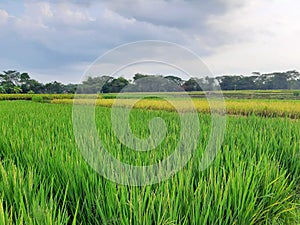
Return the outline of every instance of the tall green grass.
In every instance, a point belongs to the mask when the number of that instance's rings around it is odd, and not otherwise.
[[[34,102],[0,102],[0,224],[223,224],[299,224],[300,146],[300,121],[280,118],[242,117],[229,118],[225,138],[221,149],[212,165],[205,171],[197,170],[210,130],[210,116],[199,114],[201,129],[198,149],[189,163],[170,179],[158,184],[141,187],[122,186],[101,177],[83,159],[74,141],[72,125],[72,105],[39,104]],[[131,126],[137,136],[146,137],[149,132],[145,123],[154,117],[159,116],[165,119],[168,129],[168,138],[152,153],[135,153],[118,141],[111,127],[110,108],[96,107],[96,121],[100,137],[106,144],[108,151],[121,160],[129,162],[133,160],[138,164],[148,164],[153,163],[171,153],[178,140],[179,118],[175,113],[162,111],[133,110],[131,116]]]

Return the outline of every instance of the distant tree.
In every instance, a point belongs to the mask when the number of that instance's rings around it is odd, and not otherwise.
[[[189,80],[184,82],[182,86],[182,88],[186,91],[202,91],[202,90],[199,84],[196,80],[195,78],[190,78]]]
[[[64,93],[75,93],[77,89],[78,85],[76,84],[66,84],[68,85],[64,85]]]
[[[294,70],[290,71],[288,71],[286,72],[288,79],[287,77],[288,81],[288,88],[291,89],[300,89],[300,73],[298,71]]]
[[[17,71],[13,70],[9,70],[7,71],[3,71],[2,75],[1,73],[0,76],[0,85],[5,89],[5,93],[26,93],[32,88],[31,86],[34,82],[38,83],[38,82],[31,79],[28,73],[21,73]],[[40,84],[39,82],[40,86],[42,86],[41,82]]]
[[[287,74],[283,73],[274,73],[270,75],[272,76],[271,83],[271,88],[269,89],[288,89],[288,79]]]
[[[36,93],[43,93],[45,92],[44,87],[45,86],[41,83],[33,79],[26,79],[21,82],[21,88],[23,93],[28,93],[30,90]]]
[[[147,75],[141,79],[141,78],[135,81],[134,86],[133,86],[131,91],[142,92],[167,92],[182,91],[182,89],[175,83],[171,79],[167,79],[160,75]]]
[[[183,84],[183,80],[179,77],[171,75],[163,77],[172,81],[179,86],[181,86]]]
[[[4,86],[0,86],[0,93],[2,94],[6,93],[5,87]]]
[[[268,90],[271,89],[287,89],[289,88],[288,79],[288,75],[287,73],[275,72],[274,73],[264,74],[262,74],[255,79],[256,89]]]
[[[64,88],[63,84],[56,81],[53,82],[45,84],[44,89],[46,93],[53,94],[59,94],[64,93]]]
[[[104,92],[104,89],[108,91],[111,90],[107,85],[112,82],[113,78],[114,77],[106,76],[102,76],[92,77],[88,76],[86,80],[81,83],[83,84],[78,85],[77,88],[77,92],[80,93],[95,94],[100,92]]]
[[[13,93],[13,90],[14,86],[18,84],[18,81],[20,73],[16,71],[8,70],[10,71],[3,71],[2,75],[1,73],[0,76],[1,86],[3,86],[5,90],[6,93]]]
[[[198,78],[191,78],[187,81],[183,80],[179,77],[172,75],[165,76],[161,75],[153,75],[137,73],[134,76],[132,80],[128,80],[123,77],[115,78],[108,76],[89,77],[80,84],[68,84],[66,85],[56,81],[45,84],[38,82],[37,80],[31,79],[28,73],[21,73],[15,70],[8,70],[0,73],[0,93],[76,93],[97,93],[101,92],[105,93],[112,92],[119,92],[126,87],[126,91],[164,92],[169,91],[183,91],[178,87],[180,87],[187,91],[206,91],[215,90],[218,81],[222,90],[234,90],[275,89],[300,89],[300,74],[297,70],[292,70],[284,72],[275,72],[266,74],[262,74],[259,72],[252,72],[252,76],[234,75],[229,75],[219,76],[215,78],[210,77]]]
[[[13,92],[17,94],[23,91],[22,90],[19,86],[14,86],[13,88]]]
[[[28,73],[23,73],[21,74],[20,75],[20,81],[21,83],[25,83],[29,81],[30,79],[30,77]]]
[[[1,77],[2,82],[4,82],[8,84],[8,83],[13,85],[17,85],[19,84],[20,76],[21,75],[20,72],[12,70],[7,70],[9,71],[3,71],[3,74],[0,74],[0,79]]]
[[[227,75],[225,76],[217,77],[218,82],[219,81],[221,89],[224,90],[236,90],[237,88],[238,81],[240,80],[240,76],[231,76]]]
[[[237,84],[236,89],[239,90],[251,90],[256,89],[255,84],[255,82],[254,82],[257,77],[258,76],[240,76],[240,78],[237,82]]]
[[[214,90],[220,86],[216,86],[220,84],[218,84],[218,80],[216,78],[205,76],[207,77],[201,78],[195,78],[197,82],[200,86],[200,88],[204,91],[210,91]]]
[[[129,84],[129,81],[126,79],[122,77],[117,78],[113,79],[111,83],[110,84],[110,92],[114,93],[118,93],[119,92],[125,87]]]
[[[257,77],[261,75],[261,73],[256,71],[255,71],[251,73],[253,76],[257,76]]]
[[[150,76],[152,75],[145,75],[140,73],[136,73],[133,78],[133,81],[134,83],[138,80],[142,78],[145,78]]]

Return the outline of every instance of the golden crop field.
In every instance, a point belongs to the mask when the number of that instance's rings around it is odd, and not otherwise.
[[[241,100],[237,99],[225,99],[226,110],[227,114],[232,115],[257,115],[271,117],[277,116],[282,117],[296,118],[300,118],[300,100],[271,100],[249,99],[245,99]],[[59,104],[73,104],[74,102],[77,104],[95,104],[99,106],[110,107],[114,105],[122,107],[127,107],[134,104],[133,108],[145,109],[160,110],[171,111],[175,111],[174,106],[165,100],[149,99],[143,99],[138,101],[135,99],[99,99],[95,100],[87,99],[53,99],[50,103]],[[210,113],[210,109],[208,101],[205,99],[192,99],[194,105],[198,112]],[[190,111],[191,106],[190,102],[186,100],[177,99],[171,99],[181,111]],[[219,101],[215,101],[216,106],[221,105]],[[212,103],[215,102],[211,99]]]

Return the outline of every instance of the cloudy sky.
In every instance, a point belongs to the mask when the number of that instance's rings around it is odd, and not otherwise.
[[[0,4],[0,70],[16,69],[22,72],[29,72],[32,77],[40,81],[45,82],[57,80],[66,83],[79,81],[87,68],[95,59],[111,49],[125,43],[146,40],[159,40],[177,43],[197,53],[214,75],[231,74],[250,74],[254,71],[266,72],[283,71],[294,69],[300,70],[299,61],[300,46],[298,42],[300,35],[300,1],[290,0],[253,0],[249,1],[235,0],[156,0],[152,1],[144,0],[104,1],[88,0],[58,0],[46,1],[26,0],[22,1],[2,0]]]

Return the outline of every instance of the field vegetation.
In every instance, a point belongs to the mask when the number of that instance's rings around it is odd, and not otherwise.
[[[300,118],[300,100],[277,100],[255,99],[227,99],[225,102],[227,114],[232,115],[255,115],[267,117],[279,117]],[[53,99],[51,102],[55,104],[94,104],[99,106],[110,107],[114,106],[123,107],[127,107],[133,105],[133,108],[144,109],[158,110],[171,111],[176,111],[173,105],[166,100],[154,98],[152,99],[142,99],[135,103],[136,99],[132,98],[126,99],[108,99],[102,98],[97,100],[89,99],[76,99],[75,101],[72,99]],[[210,107],[209,102],[205,99],[193,99],[193,103],[197,111],[203,113],[210,113]],[[185,99],[175,99],[176,103],[181,111],[185,111],[187,112],[192,110],[190,106]],[[214,107],[218,109],[219,100],[217,100]],[[214,100],[211,100],[212,104],[214,104]]]
[[[265,118],[254,115],[243,117],[229,117],[224,141],[219,153],[211,166],[202,172],[198,170],[199,162],[206,145],[211,126],[211,119],[209,114],[198,113],[201,130],[197,150],[191,160],[181,171],[162,183],[140,187],[123,186],[105,179],[94,171],[83,158],[74,140],[72,124],[72,104],[43,104],[31,101],[0,101],[0,217],[0,224],[299,224],[300,147],[300,121],[287,118]],[[162,110],[133,109],[130,115],[131,123],[136,135],[146,138],[149,134],[147,121],[154,117],[160,117],[165,120],[168,128],[168,137],[151,153],[138,153],[120,143],[111,127],[111,108],[98,106],[96,110],[96,122],[101,140],[105,143],[108,151],[121,161],[149,164],[164,158],[171,153],[178,141],[179,119],[177,112]],[[285,106],[286,110],[293,104]],[[103,99],[108,102],[114,99]],[[283,106],[280,101],[277,106]],[[231,103],[237,105],[238,101]]]

